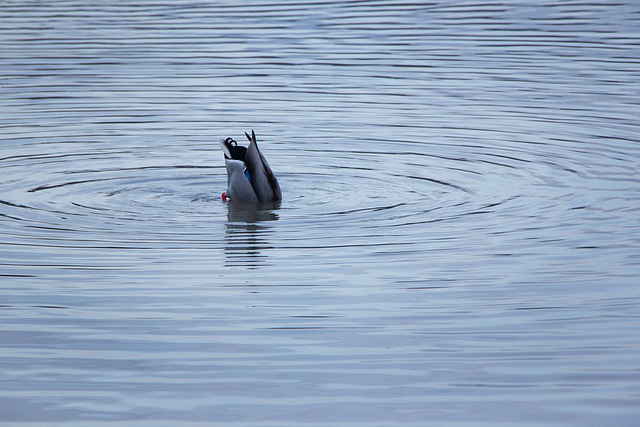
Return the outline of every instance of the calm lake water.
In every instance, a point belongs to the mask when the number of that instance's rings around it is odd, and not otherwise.
[[[399,1],[54,1],[0,2],[0,423],[6,425],[239,426],[606,425],[640,425],[640,4],[636,1],[437,1],[426,3]],[[227,180],[218,138],[230,136],[241,142],[252,128],[280,182],[285,200],[278,206],[249,207],[220,201]]]

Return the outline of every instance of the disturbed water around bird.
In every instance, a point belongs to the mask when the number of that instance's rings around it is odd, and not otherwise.
[[[0,3],[0,422],[7,425],[224,425],[243,426],[370,425],[639,425],[640,413],[640,8],[639,2],[516,1],[354,2],[22,1]],[[227,178],[218,139],[230,136],[240,142],[252,129],[281,184],[284,200],[277,205],[255,206],[221,202]]]

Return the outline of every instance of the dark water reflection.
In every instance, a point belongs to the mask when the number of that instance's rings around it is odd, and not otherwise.
[[[226,425],[259,426],[336,425],[639,425],[640,231],[640,7],[637,2],[573,1],[512,2],[292,1],[279,2],[160,2],[7,1],[0,3],[0,401],[0,425]],[[246,206],[219,200],[227,180],[217,139],[253,129],[261,136],[261,148],[278,177],[285,198],[278,206]]]
[[[225,238],[226,266],[242,266],[254,268],[265,263],[267,256],[266,252],[273,247],[269,240],[269,236],[274,233],[273,228],[263,223],[278,220],[278,215],[276,210],[280,208],[280,203],[257,204],[251,204],[239,202],[227,202],[227,218]]]

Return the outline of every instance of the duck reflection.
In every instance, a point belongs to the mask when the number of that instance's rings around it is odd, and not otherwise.
[[[226,257],[225,266],[243,266],[251,268],[257,268],[266,263],[266,256],[263,251],[273,248],[268,238],[273,232],[272,228],[267,223],[278,219],[278,215],[275,211],[279,209],[280,203],[269,203],[257,204],[237,202],[228,202],[227,207],[227,219],[225,237],[225,253]]]

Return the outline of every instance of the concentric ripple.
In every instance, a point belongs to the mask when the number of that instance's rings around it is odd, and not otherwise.
[[[480,227],[480,239],[529,228],[538,230],[560,226],[553,222],[540,222],[540,218],[563,217],[575,209],[599,207],[612,196],[590,187],[593,175],[598,175],[600,186],[604,181],[625,187],[634,183],[636,178],[623,172],[635,169],[636,153],[600,146],[602,171],[586,157],[592,151],[585,143],[517,142],[531,136],[511,132],[500,141],[471,141],[454,138],[447,143],[433,129],[434,140],[374,140],[327,137],[321,145],[264,137],[263,146],[281,180],[286,199],[279,206],[264,206],[245,216],[240,206],[222,204],[219,195],[225,188],[226,178],[219,151],[213,144],[181,145],[178,156],[158,156],[159,150],[138,146],[122,150],[104,149],[100,144],[70,143],[40,145],[49,150],[25,155],[8,155],[1,161],[13,178],[3,183],[3,217],[13,220],[10,233],[16,241],[36,230],[67,230],[64,240],[74,241],[73,232],[80,232],[83,241],[91,240],[102,245],[129,240],[174,244],[176,235],[223,249],[211,228],[222,225],[225,220],[249,224],[279,218],[284,220],[266,225],[267,229],[276,228],[270,252],[325,248],[373,248],[388,259],[405,260],[406,253],[422,254],[430,245],[423,232],[435,230],[442,240],[465,241],[467,227]],[[424,229],[425,225],[447,222],[446,226]],[[582,167],[590,162],[591,171]]]

